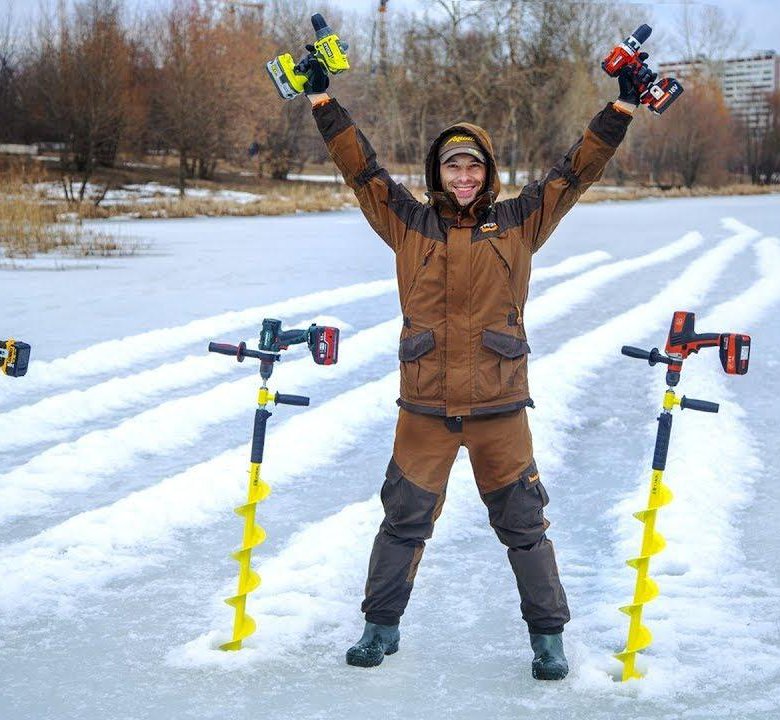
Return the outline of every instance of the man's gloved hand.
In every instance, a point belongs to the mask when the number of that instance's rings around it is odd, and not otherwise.
[[[619,90],[619,100],[638,106],[640,101],[639,96],[639,87],[643,85],[646,87],[651,86],[657,77],[657,73],[652,72],[644,61],[649,57],[648,53],[642,52],[638,57],[642,64],[640,69],[636,70],[631,66],[624,67],[618,76]]]
[[[311,53],[311,63],[307,74],[308,79],[304,86],[304,91],[305,95],[323,93],[329,86],[329,77],[327,71],[319,61],[314,56],[315,48],[311,45],[305,45],[306,49]]]

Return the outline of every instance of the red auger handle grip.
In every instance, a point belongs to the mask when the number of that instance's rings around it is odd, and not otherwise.
[[[680,405],[681,409],[689,409],[706,412],[715,413],[719,412],[719,404],[712,402],[689,398],[685,396],[681,397]]]
[[[277,392],[275,398],[275,404],[285,404],[299,406],[308,406],[310,403],[310,398],[306,396],[287,394],[282,394]]]

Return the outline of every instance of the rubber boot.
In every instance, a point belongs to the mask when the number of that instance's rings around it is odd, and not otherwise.
[[[563,650],[562,633],[551,635],[530,633],[530,640],[534,653],[534,658],[532,662],[532,674],[535,679],[544,680],[560,680],[566,677],[569,667]]]
[[[368,667],[374,667],[382,663],[385,655],[391,655],[398,651],[400,638],[399,625],[384,625],[367,622],[362,636],[358,642],[346,652],[346,663],[353,666]]]

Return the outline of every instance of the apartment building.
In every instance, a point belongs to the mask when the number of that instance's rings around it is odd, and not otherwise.
[[[706,64],[700,61],[677,62],[661,64],[659,70],[659,76],[673,76],[685,85],[685,80],[696,74],[704,72],[712,73],[720,83],[726,104],[735,114],[747,118],[751,125],[764,125],[769,117],[769,107],[766,102],[766,95],[780,91],[780,56],[773,50],[750,56],[730,59],[713,64]]]

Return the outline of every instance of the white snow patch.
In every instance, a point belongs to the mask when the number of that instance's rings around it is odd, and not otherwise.
[[[598,250],[587,253],[572,256],[552,266],[546,266],[534,268],[531,274],[531,282],[537,282],[563,276],[575,274],[581,272],[594,265],[611,260],[612,256],[608,253],[602,250]]]

